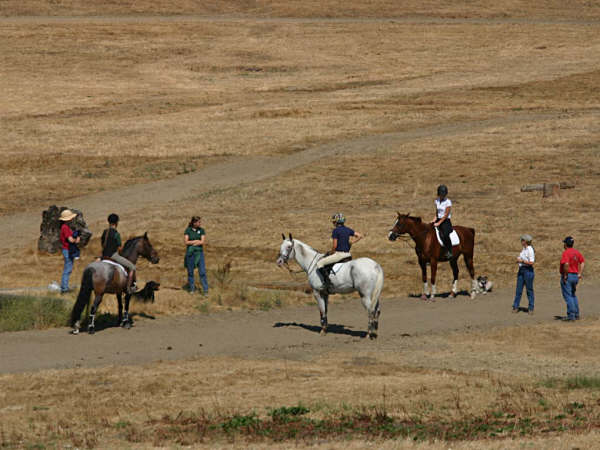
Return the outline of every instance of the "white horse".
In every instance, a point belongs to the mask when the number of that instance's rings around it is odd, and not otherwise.
[[[321,274],[316,270],[316,262],[325,256],[299,240],[294,240],[290,234],[288,239],[282,234],[283,240],[277,262],[279,266],[286,265],[290,259],[294,259],[307,274],[309,283],[319,307],[321,319],[321,335],[325,334],[327,330],[327,320],[328,298],[330,293],[347,293],[358,291],[363,305],[368,313],[368,336],[372,339],[377,338],[378,321],[380,313],[380,305],[379,301],[384,281],[383,270],[379,264],[370,258],[361,258],[340,264],[329,276],[331,286],[328,291]]]

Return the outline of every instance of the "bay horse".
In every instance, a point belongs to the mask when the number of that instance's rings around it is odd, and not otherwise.
[[[72,334],[78,334],[80,329],[80,319],[82,311],[89,303],[92,290],[95,296],[89,316],[88,332],[93,335],[96,329],[94,324],[96,311],[102,300],[104,294],[109,293],[116,295],[118,302],[118,323],[124,328],[130,328],[131,324],[128,313],[131,294],[127,294],[127,273],[121,266],[111,261],[99,260],[91,263],[86,267],[83,273],[80,290],[72,311],[71,318]],[[120,254],[131,262],[135,264],[139,256],[146,258],[153,264],[159,263],[159,256],[151,244],[146,233],[144,235],[130,239],[126,242]],[[153,292],[145,292],[156,290],[154,286],[148,290],[146,286],[137,297],[143,300],[154,299]],[[123,317],[122,297],[125,292],[125,313]]]
[[[436,275],[438,262],[449,261],[453,274],[453,280],[451,296],[455,297],[457,293],[458,277],[459,272],[457,261],[462,253],[472,281],[471,298],[476,296],[476,282],[473,261],[475,229],[459,226],[452,226],[460,238],[460,243],[452,247],[452,256],[449,260],[445,255],[445,249],[438,242],[433,224],[422,222],[421,217],[413,217],[408,214],[397,213],[397,219],[388,235],[389,241],[395,241],[399,235],[408,234],[415,243],[415,249],[421,269],[424,288],[421,298],[427,299],[428,284],[427,279],[427,263],[431,265],[431,293],[429,297],[432,301],[436,293]]]
[[[368,335],[371,340],[377,338],[378,323],[380,312],[380,297],[384,281],[384,275],[383,270],[379,264],[370,258],[360,258],[341,264],[337,270],[329,275],[331,288],[327,288],[321,275],[316,269],[316,262],[325,256],[301,241],[292,238],[291,233],[288,240],[282,233],[283,240],[277,261],[278,266],[286,265],[290,259],[295,259],[306,274],[319,308],[321,320],[321,335],[325,335],[327,331],[327,324],[328,298],[331,293],[350,293],[354,291],[358,291],[363,305],[368,313]]]

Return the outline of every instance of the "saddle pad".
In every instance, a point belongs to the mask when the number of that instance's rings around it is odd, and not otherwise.
[[[127,273],[125,268],[120,264],[116,262],[111,260],[103,259],[102,262],[105,263],[111,264],[115,266],[122,271],[125,276],[127,276]]]
[[[339,263],[336,263],[332,266],[331,273],[332,274],[334,275],[338,273],[338,272],[342,267],[345,264],[341,262],[337,262]]]
[[[454,246],[459,245],[460,241],[459,237],[455,230],[453,230],[450,234],[451,244]],[[442,241],[440,235],[439,230],[436,226],[435,230],[437,239],[440,245],[442,246],[444,245]]]

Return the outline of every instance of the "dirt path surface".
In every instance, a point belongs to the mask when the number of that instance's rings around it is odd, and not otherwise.
[[[368,17],[251,17],[240,15],[220,15],[214,16],[194,15],[91,15],[87,16],[14,16],[0,17],[0,23],[9,24],[61,24],[84,23],[133,23],[138,24],[174,22],[181,23],[207,22],[216,23],[230,23],[251,20],[258,23],[367,23],[390,22],[404,24],[471,24],[502,25],[515,24],[538,25],[600,25],[600,19],[571,19],[498,17],[490,18],[448,18],[432,16]]]
[[[358,298],[332,304],[329,311],[330,331],[326,337],[319,336],[317,305],[260,312],[239,312],[157,319],[138,319],[133,329],[105,328],[92,335],[83,333],[77,336],[70,335],[66,328],[43,331],[31,331],[0,334],[0,373],[115,365],[138,365],[160,360],[176,360],[214,356],[228,356],[244,358],[306,360],[328,352],[351,350],[370,350],[374,355],[381,352],[401,352],[411,345],[411,338],[419,335],[442,333],[554,321],[556,316],[564,314],[565,308],[558,286],[536,288],[536,315],[530,316],[524,312],[511,314],[513,290],[507,289],[479,296],[473,302],[465,295],[453,300],[440,298],[435,302],[424,302],[417,299],[404,297],[383,299],[379,338],[375,342],[364,338],[367,318]],[[584,322],[600,315],[600,303],[592,301],[598,286],[583,282],[578,292]],[[578,324],[555,321],[557,327],[574,326]]]
[[[420,139],[452,136],[471,133],[493,127],[509,126],[518,123],[548,120],[558,118],[561,114],[542,114],[517,113],[500,118],[424,127],[406,131],[369,136],[318,146],[286,156],[270,157],[239,157],[223,163],[212,165],[192,173],[179,176],[169,179],[124,187],[114,191],[105,191],[83,197],[74,198],[67,202],[70,207],[84,211],[87,224],[105,220],[107,205],[118,203],[120,211],[125,214],[153,205],[167,204],[219,189],[224,189],[269,178],[335,154],[369,153],[388,146],[403,144]],[[36,209],[17,214],[0,217],[0,249],[22,247],[24,242],[30,242],[32,236],[38,236],[41,213],[48,205],[41,205]]]

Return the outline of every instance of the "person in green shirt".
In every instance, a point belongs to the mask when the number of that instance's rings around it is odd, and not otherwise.
[[[197,216],[193,216],[184,233],[184,240],[186,247],[185,263],[188,273],[188,282],[189,292],[195,292],[194,270],[197,268],[203,289],[203,295],[208,295],[208,285],[207,281],[203,247],[206,241],[206,235],[205,231],[201,226],[201,217]]]

